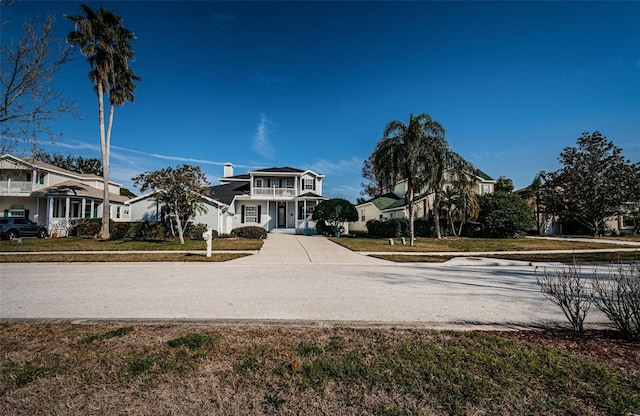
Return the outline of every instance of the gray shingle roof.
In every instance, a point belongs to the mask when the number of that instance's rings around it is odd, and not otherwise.
[[[103,200],[103,190],[95,188],[77,181],[68,180],[41,189],[32,193],[34,194],[48,196],[60,196],[79,197],[90,198],[98,200]],[[122,203],[130,198],[115,194],[110,192],[110,201]]]
[[[286,167],[270,167],[272,168],[267,168],[263,169],[255,170],[253,172],[274,173],[302,173],[306,171],[304,171],[296,168]]]
[[[230,205],[235,197],[239,195],[248,195],[250,191],[250,184],[246,182],[240,182],[238,183],[233,183],[214,186],[210,187],[210,196],[214,199],[219,201],[227,205]]]

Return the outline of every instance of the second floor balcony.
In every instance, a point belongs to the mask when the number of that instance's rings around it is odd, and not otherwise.
[[[296,192],[295,188],[265,187],[254,187],[252,194],[256,196],[263,196],[284,197],[282,198],[291,197],[296,197]]]
[[[8,179],[10,180],[0,180],[0,194],[13,194],[28,193],[32,192],[33,188],[33,183],[30,181],[18,181]]]

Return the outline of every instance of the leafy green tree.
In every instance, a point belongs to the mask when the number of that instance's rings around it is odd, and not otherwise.
[[[102,239],[109,239],[109,163],[111,136],[115,106],[121,106],[127,101],[133,102],[136,88],[134,81],[141,81],[139,77],[134,74],[128,63],[134,59],[134,51],[130,41],[135,39],[135,34],[124,26],[122,18],[102,7],[96,10],[84,4],[80,5],[85,15],[65,16],[75,23],[75,29],[67,35],[67,41],[72,45],[80,47],[81,53],[86,56],[90,68],[89,78],[93,84],[98,97],[99,122],[104,184],[102,224],[101,235]],[[108,126],[105,131],[105,113],[104,98],[105,94],[109,102]]]
[[[562,221],[575,221],[589,228],[594,235],[604,230],[604,223],[607,218],[625,212],[625,206],[640,203],[640,162],[632,163],[622,155],[622,149],[616,146],[599,132],[584,132],[577,142],[577,147],[567,147],[560,153],[559,160],[564,167],[547,175],[548,181],[545,187],[547,198],[547,211],[560,216]]]
[[[49,127],[48,123],[63,114],[77,115],[76,103],[65,98],[63,91],[54,88],[53,81],[62,66],[72,58],[72,49],[61,42],[55,36],[55,17],[49,13],[43,21],[25,21],[23,25],[23,35],[18,38],[12,38],[6,30],[0,37],[0,154],[12,152],[30,152],[35,156],[40,153],[39,136],[45,134],[52,140],[58,135]],[[0,0],[0,16],[2,8],[9,6],[10,2]],[[0,25],[10,25],[8,21],[1,21]]]
[[[505,192],[509,193],[514,191],[514,185],[512,180],[504,176],[500,176],[496,182],[494,186],[494,192]]]
[[[498,192],[490,194],[482,195],[480,198],[478,222],[480,223],[482,235],[489,237],[499,238],[512,237],[525,234],[533,227],[534,223],[533,213],[529,205],[516,194],[503,192]]]
[[[441,162],[442,157],[442,149],[447,148],[444,129],[439,123],[426,114],[420,114],[416,116],[411,115],[407,125],[395,119],[387,124],[383,133],[383,137],[377,144],[371,159],[375,175],[383,189],[392,189],[399,178],[407,181],[406,192],[404,196],[410,227],[410,246],[415,245],[414,220],[414,204],[420,190],[427,184],[427,180],[435,175],[427,175],[427,169],[431,170],[435,169],[434,165]]]
[[[74,172],[82,174],[92,174],[97,176],[101,176],[103,175],[101,159],[93,158],[85,158],[81,156],[64,155],[57,153],[50,154],[50,153],[39,155],[38,159],[42,162],[46,163]]]
[[[340,234],[343,230],[343,224],[346,222],[358,221],[358,214],[354,205],[345,199],[337,198],[332,198],[334,199],[325,200],[319,203],[316,207],[312,215],[312,219],[319,222],[322,222],[331,229],[332,234]]]
[[[181,244],[184,244],[184,229],[189,218],[197,213],[206,213],[207,211],[201,196],[209,194],[209,184],[204,173],[197,167],[186,164],[175,168],[170,167],[156,171],[143,173],[133,178],[134,185],[144,192],[149,190],[153,192],[153,199],[160,205],[164,206],[169,212],[171,224],[175,224]]]

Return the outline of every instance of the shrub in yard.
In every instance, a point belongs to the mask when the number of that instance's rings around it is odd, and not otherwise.
[[[165,238],[165,230],[163,224],[159,222],[154,222],[147,221],[143,222],[131,222],[126,237],[131,238],[137,240],[144,240],[161,238]]]
[[[187,227],[185,231],[185,235],[186,235],[192,240],[203,240],[203,234],[207,231],[208,225],[202,223],[194,224],[190,222]],[[217,230],[211,230],[212,238],[217,238]]]
[[[128,234],[130,226],[130,223],[126,222],[111,222],[111,236],[110,234],[111,239],[124,239]]]
[[[80,237],[93,237],[99,233],[101,226],[101,219],[75,219],[71,221],[71,227],[69,230],[69,236]]]
[[[434,221],[430,218],[417,218],[414,222],[414,231],[415,237],[431,237],[434,226]]]
[[[481,196],[480,201],[480,212],[478,217],[478,221],[481,225],[481,230],[482,236],[500,238],[522,236],[532,229],[535,223],[532,209],[516,193],[510,193],[498,192]]]
[[[264,228],[255,226],[248,226],[246,227],[242,227],[236,228],[231,231],[231,235],[235,237],[249,239],[267,239],[267,232]]]
[[[594,275],[592,299],[595,306],[605,314],[612,323],[627,339],[640,340],[640,262],[631,262],[628,266],[620,262],[616,266],[611,268],[606,276]]]
[[[536,272],[536,276],[537,282],[546,297],[561,308],[564,314],[571,324],[574,330],[580,332],[584,331],[584,321],[591,304],[591,297],[587,290],[585,279],[582,278],[580,266],[574,261],[573,265],[569,265],[567,269],[563,266],[562,270],[555,270],[549,271],[545,268],[541,276]]]
[[[369,235],[374,236],[390,238],[397,238],[409,235],[409,225],[406,219],[393,218],[384,221],[372,220],[367,221],[366,225]]]

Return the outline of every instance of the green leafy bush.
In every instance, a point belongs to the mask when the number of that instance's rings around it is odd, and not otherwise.
[[[248,226],[246,227],[242,227],[236,228],[231,231],[231,235],[235,237],[247,239],[267,239],[267,232],[264,228],[256,226]]]
[[[163,224],[159,222],[154,222],[147,221],[143,222],[131,222],[126,237],[131,238],[137,240],[143,240],[163,238],[167,235]]]
[[[516,194],[510,193],[496,192],[498,193],[487,194],[480,197],[480,213],[477,221],[481,224],[481,233],[483,237],[500,238],[507,238],[520,236],[524,236],[535,224],[533,211],[530,206]]]
[[[203,234],[207,231],[208,225],[202,223],[194,224],[189,222],[185,231],[185,235],[189,237],[192,240],[203,240]],[[210,230],[213,238],[217,238],[218,234],[216,230]]]
[[[414,233],[415,237],[431,237],[433,232],[434,227],[434,223],[433,219],[429,218],[417,218],[414,222]]]
[[[369,235],[390,238],[397,238],[409,235],[409,225],[408,220],[404,219],[395,218],[384,221],[368,220],[366,224]]]
[[[110,226],[111,230],[111,239],[124,239],[128,235],[129,229],[131,224],[127,222],[111,222]]]
[[[69,231],[69,236],[78,237],[93,237],[98,234],[99,234],[101,226],[101,219],[75,219],[71,221],[71,227]]]

